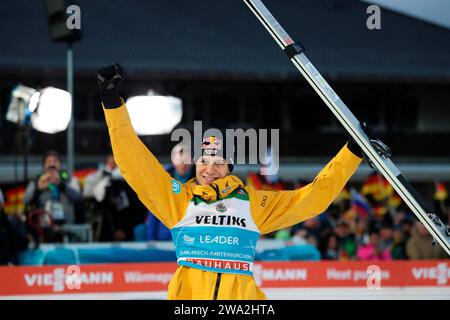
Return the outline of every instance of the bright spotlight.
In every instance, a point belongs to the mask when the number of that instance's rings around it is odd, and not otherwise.
[[[57,133],[66,130],[70,121],[72,109],[71,102],[71,96],[67,91],[51,87],[49,87],[42,90],[38,99],[39,100],[37,104],[36,111],[32,113],[31,118],[32,127],[39,131],[51,134]]]
[[[57,133],[66,130],[71,119],[72,107],[70,94],[66,91],[52,87],[48,87],[40,91],[19,84],[13,90],[11,94],[11,100],[6,117],[6,119],[21,126],[27,125],[31,125],[35,130],[51,134]]]
[[[137,96],[127,99],[126,104],[133,127],[138,135],[152,135],[167,134],[171,132],[174,128],[182,119],[182,100],[176,97],[170,96],[165,96],[149,95],[147,96]]]

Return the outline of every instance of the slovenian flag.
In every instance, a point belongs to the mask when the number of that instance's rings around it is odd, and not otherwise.
[[[356,211],[361,217],[367,217],[371,215],[372,208],[364,196],[362,195],[353,188],[351,188],[350,193],[351,201],[351,205],[352,209]]]

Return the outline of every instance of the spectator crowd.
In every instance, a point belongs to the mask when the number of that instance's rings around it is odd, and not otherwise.
[[[355,186],[346,186],[325,212],[318,216],[288,229],[278,231],[268,236],[287,241],[293,244],[307,243],[316,246],[320,251],[322,260],[372,260],[435,259],[449,258],[444,250],[438,245],[433,244],[433,239],[427,229],[423,226],[395,192],[384,177],[374,172],[365,181],[358,192]],[[447,208],[447,193],[444,184],[438,183],[434,196],[434,201],[436,212],[444,223],[448,224],[450,212]],[[274,185],[267,182],[264,187],[269,188]]]
[[[170,231],[143,206],[134,192],[123,179],[111,154],[107,154],[97,170],[90,170],[71,176],[62,168],[59,155],[52,150],[43,156],[42,173],[28,184],[25,189],[16,188],[7,192],[8,198],[0,191],[0,264],[17,264],[17,253],[23,250],[37,247],[42,243],[93,241],[93,242],[172,240]],[[447,258],[445,251],[432,243],[432,237],[426,229],[416,218],[384,178],[374,171],[361,186],[347,185],[324,213],[290,228],[277,231],[260,237],[283,240],[288,245],[311,244],[319,250],[322,260],[377,260],[432,259]],[[304,182],[286,182],[274,175],[263,175],[251,172],[246,178],[246,183],[258,189],[273,190],[287,190],[302,187]],[[172,164],[167,169],[168,173],[183,184],[195,176],[194,168],[188,163],[182,145],[176,145],[172,152]],[[434,198],[436,212],[447,225],[450,212],[447,206],[447,192],[444,183],[437,183]],[[79,237],[74,230],[77,225],[85,225],[92,236],[86,240]]]

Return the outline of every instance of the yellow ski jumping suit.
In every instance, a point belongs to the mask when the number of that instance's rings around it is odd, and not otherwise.
[[[253,262],[255,243],[259,234],[265,234],[294,225],[316,216],[325,211],[357,169],[362,159],[356,156],[345,145],[339,152],[321,171],[311,183],[299,189],[291,191],[264,191],[244,186],[240,179],[231,175],[217,180],[211,185],[204,186],[196,184],[195,179],[182,184],[172,178],[137,136],[132,126],[125,104],[115,109],[104,109],[114,156],[123,177],[134,190],[144,205],[166,226],[171,230],[175,246],[177,250],[178,267],[168,286],[168,299],[266,299],[265,295],[257,286],[251,272]],[[230,259],[203,259],[208,252],[212,255],[219,253],[224,256],[236,257],[230,266]],[[207,248],[219,248],[223,247],[222,253]],[[206,235],[211,230],[217,234]],[[198,255],[192,258],[188,254]]]

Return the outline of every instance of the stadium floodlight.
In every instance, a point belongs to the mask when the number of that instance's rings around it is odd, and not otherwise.
[[[166,96],[154,95],[150,91],[148,96],[134,96],[127,99],[126,104],[133,127],[138,135],[158,135],[170,133],[181,120],[182,118],[182,100],[179,98],[171,96]]]
[[[66,91],[52,87],[48,87],[39,91],[20,84],[13,89],[11,96],[11,101],[7,112],[6,119],[21,126],[29,125],[36,130],[45,133],[54,134],[66,130],[70,121],[72,112],[71,98],[70,94]]]
[[[66,130],[70,121],[72,112],[71,95],[67,91],[51,87],[43,89],[41,92],[40,91],[35,111],[31,114],[31,121],[33,128],[41,132],[52,134]]]
[[[29,112],[29,104],[32,97],[36,92],[36,90],[32,88],[19,84],[14,87],[11,93],[11,97],[10,102],[6,116],[6,119],[19,125],[25,125],[28,118]]]

